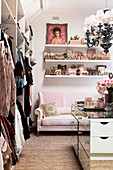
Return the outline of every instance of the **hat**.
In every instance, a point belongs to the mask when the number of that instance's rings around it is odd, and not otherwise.
[[[37,64],[36,59],[37,58],[33,58],[29,56],[28,58],[29,66],[32,67],[36,64]]]

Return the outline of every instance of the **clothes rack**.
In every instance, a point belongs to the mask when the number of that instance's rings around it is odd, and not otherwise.
[[[16,56],[17,54],[17,47],[22,53],[22,60],[23,60],[29,48],[27,43],[31,43],[29,42],[30,38],[30,33],[29,35],[30,30],[29,26],[23,7],[21,0],[15,1],[15,5],[12,5],[12,1],[8,0],[3,0],[1,1],[0,2],[0,6],[2,6],[2,11],[0,17],[0,43],[1,47],[5,45],[4,49],[6,49],[5,52],[6,52],[5,55],[7,55],[6,59],[7,59],[9,54],[12,56],[11,61],[12,68],[12,74],[15,69],[16,64],[17,60]],[[8,120],[10,122],[13,118],[14,115],[14,121],[15,122],[15,117],[16,117],[18,113],[20,118],[23,117],[19,121],[19,124],[21,121],[22,125],[23,130],[24,128],[25,134],[23,132],[23,136],[26,141],[30,136],[29,135],[29,129],[27,126],[27,118],[24,117],[25,116],[24,107],[24,91],[23,94],[21,96],[17,97],[15,91],[14,97],[15,97],[14,101],[13,106],[11,105],[8,110],[6,115],[1,114],[2,117],[3,115],[3,118]],[[18,99],[20,102],[21,100],[21,114],[17,107],[16,100]],[[20,150],[16,154],[19,159],[19,156],[22,150],[23,145],[20,145]],[[10,110],[13,116],[11,117],[9,117],[9,113],[8,112]],[[15,128],[18,124],[18,123],[15,123],[14,132],[17,127]],[[23,35],[20,33],[23,33],[27,41],[25,41]],[[6,36],[7,38],[8,36],[10,40],[5,40]],[[3,90],[6,86],[5,82],[2,90]],[[0,122],[0,134],[1,132],[1,120]],[[0,58],[5,56],[3,56],[0,52]],[[16,88],[16,81],[14,81],[14,85]],[[2,140],[8,141],[5,138],[1,140],[4,141]],[[11,123],[10,123],[13,128],[14,122],[12,125]],[[11,102],[12,104],[12,100],[8,100]],[[1,106],[0,108],[0,114],[1,112]],[[22,123],[23,121],[24,118],[24,123]],[[20,18],[19,16],[21,16],[21,20]],[[9,45],[10,43],[10,47],[9,49]],[[1,90],[0,88],[0,92],[1,94]],[[0,99],[0,103],[1,105],[1,101]],[[4,167],[0,168],[0,170]],[[17,26],[20,25],[20,27]],[[1,89],[1,84],[0,87]],[[18,9],[17,7],[18,5]],[[7,36],[6,35],[7,32]],[[8,47],[8,51],[7,49]],[[0,73],[1,75],[1,71]],[[26,123],[26,127],[25,125]],[[1,135],[0,138],[1,139]]]

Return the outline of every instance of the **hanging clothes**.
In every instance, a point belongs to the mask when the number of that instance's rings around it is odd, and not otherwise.
[[[15,129],[14,126],[14,121],[15,117],[13,115],[11,111],[9,111],[9,115],[8,115],[7,119],[10,123],[13,129]]]
[[[9,36],[8,39],[8,43],[10,48],[12,59],[15,66],[14,56],[13,54],[12,41],[10,37]],[[14,70],[14,67],[13,68]]]
[[[4,170],[3,156],[3,154],[7,149],[7,145],[6,141],[3,137],[2,135],[0,138],[0,170]]]
[[[15,134],[16,146],[17,152],[21,149],[22,145],[26,142],[25,141],[23,133],[23,128],[21,120],[21,116],[19,111],[17,107],[17,106],[16,104],[16,108],[15,121]]]
[[[26,85],[24,89],[24,109],[26,117],[29,117],[30,115],[30,104],[29,91],[29,87],[30,89],[29,85]]]
[[[30,115],[31,110],[30,97],[29,90],[30,92],[30,86],[33,85],[33,79],[31,70],[33,69],[29,66],[28,58],[25,56],[25,60],[24,61],[25,65],[26,77],[27,84],[24,89],[25,89],[24,92],[24,108],[26,117],[29,117]]]
[[[10,170],[11,168],[11,162],[9,160],[9,156],[11,153],[12,152],[7,142],[4,138],[3,135],[1,135],[0,140],[0,170]]]
[[[11,154],[9,156],[9,160],[7,161],[11,162],[11,165],[15,165],[17,161],[16,145],[15,140],[15,134],[14,130],[9,122],[5,117],[1,116],[0,117],[1,127],[1,131],[5,140],[6,140],[11,151]]]
[[[28,57],[25,56],[24,63],[25,67],[26,77],[27,85],[33,85],[33,77],[31,71],[32,69],[29,65]]]
[[[17,95],[18,96],[22,95],[24,86],[27,84],[26,79],[26,75],[23,61],[22,56],[23,58],[22,52],[21,54],[20,50],[17,49],[17,60],[14,72],[16,80],[16,85],[17,91],[16,89]]]
[[[22,107],[21,103],[17,100],[16,99],[17,106],[21,116],[22,123],[24,136],[25,140],[29,139],[30,137],[29,130],[26,117],[22,108]]]
[[[8,116],[9,112],[9,111],[14,104],[15,102],[15,83],[13,69],[11,59],[11,51],[10,53],[8,45],[7,48],[4,46],[4,41],[1,41],[0,44],[0,115],[2,115],[6,117]]]
[[[10,38],[6,33],[2,32],[1,35],[2,33],[2,39],[0,39],[4,41],[5,48],[7,48],[8,46],[8,48],[11,53],[11,61],[13,69],[15,68],[15,63],[13,55],[12,47],[12,43],[10,39]]]

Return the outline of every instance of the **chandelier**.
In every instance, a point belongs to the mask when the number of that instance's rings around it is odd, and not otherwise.
[[[92,48],[91,47],[100,45],[104,50],[105,53],[107,54],[109,51],[109,49],[112,45],[111,41],[113,38],[113,9],[111,10],[107,8],[107,0],[106,1],[106,8],[103,10],[97,10],[97,11],[96,15],[91,15],[85,19],[84,25],[86,30],[85,34],[86,36],[85,40],[86,38],[88,48]]]

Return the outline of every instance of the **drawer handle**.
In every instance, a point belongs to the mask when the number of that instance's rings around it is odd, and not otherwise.
[[[99,122],[103,125],[105,125],[109,123],[110,122]]]
[[[110,137],[99,137],[102,139],[108,139]]]

